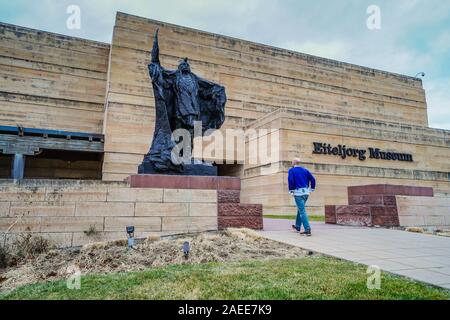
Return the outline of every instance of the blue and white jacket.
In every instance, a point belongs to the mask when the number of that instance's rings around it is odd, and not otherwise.
[[[289,193],[295,196],[309,195],[309,193],[315,190],[316,185],[316,181],[313,175],[305,168],[298,166],[294,166],[296,167],[291,168],[288,173],[288,177]]]

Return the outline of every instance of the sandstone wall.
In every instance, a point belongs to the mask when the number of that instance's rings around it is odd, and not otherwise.
[[[102,133],[109,52],[110,45],[97,42],[60,35],[3,23],[0,23],[0,125],[13,126],[19,125],[24,127],[94,133]]]
[[[279,162],[274,164],[277,169],[272,173],[265,176],[262,165],[245,165],[242,186],[242,200],[264,204],[264,214],[295,214],[296,210],[292,197],[287,193],[287,172],[290,167],[290,161],[298,156],[317,178],[318,185],[316,191],[310,198],[308,205],[311,214],[323,214],[325,204],[347,205],[347,187],[352,186],[372,184],[388,184],[432,187],[437,195],[450,195],[450,131],[407,125],[398,125],[391,122],[386,122],[287,109],[273,113],[255,122],[250,128],[276,128],[279,132]],[[351,147],[365,149],[372,147],[394,152],[410,153],[413,157],[414,162],[402,162],[367,158],[364,162],[354,157],[343,159],[337,156],[313,154],[313,142],[329,143],[335,146],[339,144]]]
[[[429,198],[415,197],[397,196],[397,201],[398,213],[400,221],[400,225],[406,227],[410,226],[439,227],[450,227],[450,197],[437,197]]]
[[[136,237],[142,238],[151,235],[169,235],[218,229],[217,190],[207,190],[132,188],[126,183],[85,181],[28,180],[18,184],[6,181],[0,183],[0,241],[11,241],[21,233],[28,232],[39,234],[49,239],[58,246],[69,246],[107,240],[126,239],[125,227],[132,225],[136,227]],[[96,231],[89,235],[89,229]]]
[[[110,45],[12,25],[0,23],[0,126],[19,126],[30,128],[101,134],[103,130],[104,107],[106,88],[109,53]],[[45,159],[35,157],[27,159],[25,174],[27,178],[68,178],[101,179],[101,161],[97,160],[69,161],[57,158]],[[11,158],[0,154],[0,177],[5,178],[10,177]]]
[[[273,111],[283,107],[366,118],[403,124],[427,125],[427,113],[425,97],[421,81],[417,79],[302,54],[245,41],[119,13],[116,18],[112,43],[105,121],[105,159],[103,169],[103,180],[121,180],[131,173],[136,173],[138,165],[149,148],[153,132],[154,114],[154,100],[147,69],[155,29],[160,27],[160,47],[162,64],[168,68],[175,69],[180,58],[189,57],[193,71],[199,75],[226,86],[228,98],[224,128],[241,128]]]

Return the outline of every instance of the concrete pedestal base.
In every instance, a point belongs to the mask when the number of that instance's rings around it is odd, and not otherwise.
[[[218,218],[218,229],[221,230],[231,227],[238,228],[249,228],[259,230],[263,230],[263,217],[261,204],[240,204],[240,195],[241,187],[240,178],[232,177],[189,176],[163,175],[155,175],[139,174],[130,176],[126,179],[132,188],[153,188],[176,189],[190,189],[217,190]]]

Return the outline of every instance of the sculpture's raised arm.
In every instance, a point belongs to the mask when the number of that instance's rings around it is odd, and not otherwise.
[[[159,28],[155,30],[153,45],[152,54],[152,58],[151,62],[153,63],[160,64],[159,53],[159,47],[158,38]]]
[[[159,28],[155,30],[153,45],[151,56],[151,62],[148,66],[149,73],[151,78],[153,82],[158,84],[160,86],[162,85],[163,77],[162,79],[162,74],[163,70],[164,70],[160,64],[159,51],[159,47],[158,38]],[[159,90],[162,96],[162,93],[161,88],[158,88],[158,92]]]

